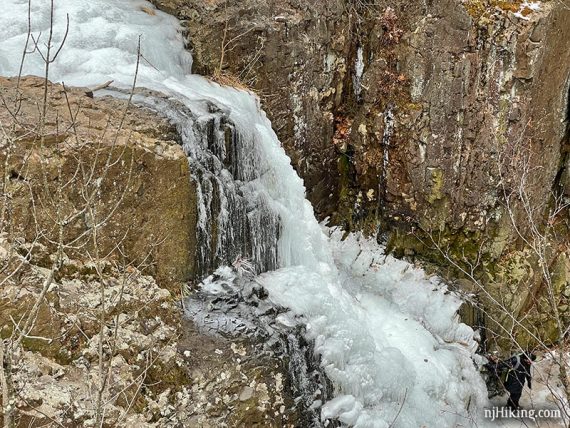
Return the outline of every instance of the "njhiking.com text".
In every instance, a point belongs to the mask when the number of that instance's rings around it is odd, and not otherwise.
[[[539,419],[561,419],[561,414],[560,409],[514,409],[507,407],[491,407],[493,408],[484,409],[484,418],[493,421],[503,419],[529,419],[535,421]]]

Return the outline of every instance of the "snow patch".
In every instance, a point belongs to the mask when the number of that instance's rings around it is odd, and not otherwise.
[[[357,47],[357,53],[355,63],[355,73],[353,79],[354,88],[355,96],[359,99],[362,91],[362,80],[364,71],[363,50],[362,46]]]
[[[529,11],[533,12],[537,12],[541,10],[541,3],[539,2],[532,2],[524,1],[520,6],[518,11],[514,13],[514,16],[521,19],[526,21],[530,20],[529,15]]]

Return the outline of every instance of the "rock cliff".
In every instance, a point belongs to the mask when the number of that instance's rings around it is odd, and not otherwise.
[[[562,2],[542,2],[538,8],[528,8],[519,1],[446,0],[422,2],[410,6],[409,2],[374,3],[374,7],[358,1],[317,2],[277,0],[234,4],[222,1],[156,0],[157,6],[182,18],[195,61],[194,71],[203,74],[229,73],[259,93],[279,135],[308,188],[308,196],[322,217],[332,214],[337,221],[359,228],[370,215],[388,222],[407,218],[413,224],[438,218],[438,226],[474,230],[490,220],[497,203],[494,155],[504,139],[529,141],[541,147],[542,171],[538,188],[551,188],[561,168],[568,94],[568,50],[565,42],[570,11]]]
[[[308,196],[320,216],[349,229],[381,234],[395,253],[434,261],[440,274],[450,264],[436,247],[442,248],[464,268],[482,258],[486,264],[476,271],[477,281],[510,295],[508,305],[516,315],[536,304],[536,294],[521,299],[510,275],[514,257],[529,265],[524,276],[540,288],[542,280],[535,255],[529,255],[524,240],[529,238],[533,224],[544,227],[556,197],[568,196],[568,142],[567,131],[570,77],[570,8],[564,2],[552,1],[445,0],[377,2],[345,1],[323,2],[303,0],[226,1],[154,0],[157,7],[182,18],[189,49],[193,52],[195,72],[246,85],[257,92],[299,174],[305,180]],[[567,226],[561,226],[553,240],[560,251],[548,254],[548,264],[566,258]],[[563,209],[556,217],[557,224],[566,224],[567,214]],[[452,266],[450,278],[466,277]],[[522,186],[524,195],[513,196]]]

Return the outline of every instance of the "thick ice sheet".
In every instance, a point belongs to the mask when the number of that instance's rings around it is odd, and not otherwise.
[[[435,279],[427,278],[424,272],[404,262],[383,254],[383,247],[354,233],[342,242],[340,231],[332,231],[328,246],[332,250],[335,267],[318,271],[299,266],[263,274],[258,280],[270,291],[270,297],[275,303],[288,307],[307,324],[309,335],[316,343],[328,376],[338,387],[338,396],[323,406],[323,417],[336,417],[349,426],[387,427],[393,422],[402,427],[472,425],[479,417],[479,409],[486,401],[486,389],[470,358],[476,347],[472,330],[457,320],[456,313],[461,301]]]
[[[196,100],[209,99],[228,112],[242,135],[253,140],[256,150],[251,157],[252,167],[263,172],[246,184],[251,195],[266,199],[281,221],[278,249],[280,270],[262,275],[259,279],[267,288],[273,302],[290,308],[300,322],[306,322],[310,338],[314,339],[326,370],[336,389],[336,398],[323,405],[322,418],[338,418],[347,425],[378,427],[388,426],[393,422],[402,427],[472,425],[469,410],[477,409],[485,403],[485,389],[470,358],[475,346],[470,329],[457,321],[455,314],[460,302],[442,286],[404,262],[382,257],[382,248],[353,234],[344,243],[336,231],[330,239],[323,233],[305,196],[304,184],[294,171],[257,99],[248,93],[218,86],[199,76],[190,75],[191,57],[184,49],[178,21],[158,11],[153,15],[142,12],[141,7],[154,8],[148,2],[133,0],[60,0],[56,1],[54,45],[62,39],[65,29],[65,13],[70,15],[69,40],[52,68],[51,80],[79,86],[95,85],[112,79],[118,87],[127,88],[131,85],[135,68],[138,36],[141,35],[143,60],[140,65],[138,84],[170,95],[191,108],[196,108]],[[18,71],[27,27],[26,12],[27,0],[4,0],[0,23],[0,75],[15,75]],[[39,48],[43,50],[49,27],[49,0],[33,0],[32,32],[43,34]],[[23,74],[43,75],[43,66],[37,53],[26,57]]]

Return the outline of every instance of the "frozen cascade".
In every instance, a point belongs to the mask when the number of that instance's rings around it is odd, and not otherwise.
[[[275,307],[275,322],[290,328],[301,328],[320,359],[320,366],[332,383],[333,396],[320,407],[320,418],[358,427],[474,425],[486,400],[486,389],[472,361],[476,345],[472,330],[458,321],[456,312],[461,302],[445,286],[411,265],[384,255],[382,246],[355,234],[342,241],[340,232],[321,228],[315,218],[301,179],[296,175],[256,97],[245,92],[219,86],[190,73],[192,58],[185,50],[178,21],[164,13],[146,14],[140,7],[154,8],[143,0],[64,0],[55,1],[54,41],[58,44],[65,32],[65,13],[69,14],[70,26],[67,43],[51,69],[50,80],[78,86],[93,86],[112,79],[117,90],[127,91],[133,80],[140,34],[143,56],[136,86],[149,89],[137,91],[136,101],[169,117],[178,127],[193,170],[199,196],[199,238],[202,251],[198,256],[203,274],[219,266],[215,276],[208,277],[201,286],[205,295],[235,295],[239,283],[230,269],[222,266],[239,256],[252,258],[260,275],[244,286],[265,289],[270,295],[263,303]],[[27,31],[27,0],[5,0],[0,22],[0,75],[17,75]],[[49,27],[49,0],[32,0],[32,32],[46,34]],[[43,75],[42,61],[37,53],[25,57],[24,74]],[[313,408],[318,411],[321,403],[315,401]]]
[[[133,101],[149,107],[168,117],[177,127],[187,154],[193,176],[197,184],[198,209],[197,252],[197,274],[204,276],[219,266],[232,263],[236,258],[247,258],[253,261],[257,272],[276,269],[278,265],[277,245],[280,232],[278,214],[272,209],[266,192],[256,190],[256,182],[269,169],[262,158],[257,158],[255,147],[257,140],[245,135],[232,122],[229,111],[210,101],[192,101],[190,108],[184,104],[163,97],[138,94]]]

